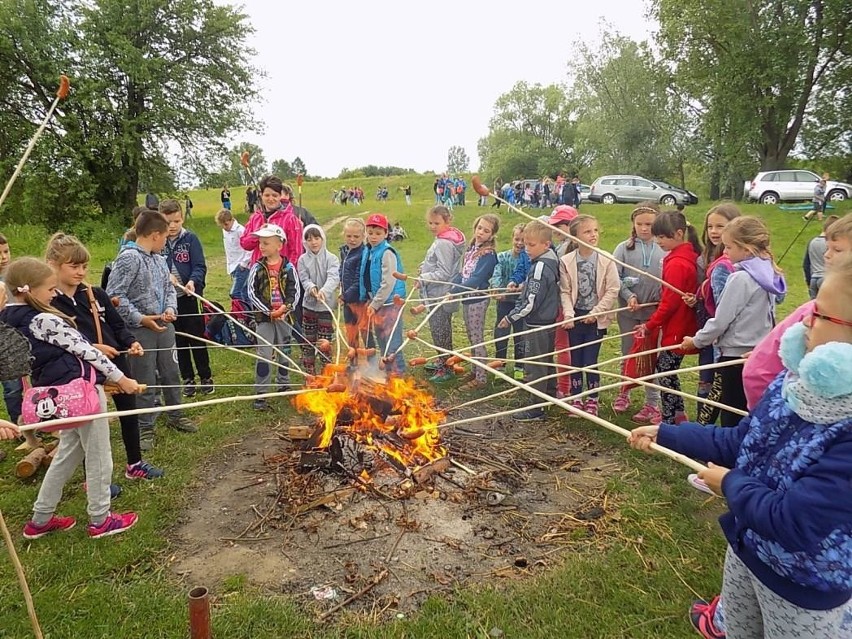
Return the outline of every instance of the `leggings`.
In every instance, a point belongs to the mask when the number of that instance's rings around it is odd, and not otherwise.
[[[721,403],[742,410],[747,410],[747,404],[742,377],[743,364],[718,369],[719,376],[721,381]],[[722,409],[720,425],[724,427],[730,427],[737,426],[741,419],[741,415]],[[718,361],[722,362],[741,359],[738,357],[721,356]]]
[[[572,353],[573,365],[579,367],[587,367],[597,364],[601,346],[601,343],[576,348],[582,344],[599,340],[607,331],[598,329],[597,320],[593,323],[584,323],[581,318],[591,312],[586,309],[575,309],[574,327],[567,331],[568,339],[575,349]],[[583,382],[584,372],[571,372],[570,377],[570,395],[576,395],[583,391]],[[586,387],[590,390],[600,387],[600,374],[586,371],[585,375]],[[597,399],[597,392],[590,396],[591,399]]]
[[[661,392],[662,414],[662,421],[665,423],[674,423],[676,414],[684,412],[684,402],[682,397],[671,393]],[[676,354],[671,351],[667,351],[660,354],[656,365],[655,372],[660,373],[674,371],[679,369],[684,356]],[[676,374],[660,378],[657,383],[665,388],[680,391],[681,387],[679,378]]]
[[[494,330],[494,338],[505,338],[495,342],[496,359],[506,359],[508,350],[508,336],[512,333],[517,333],[523,331],[525,327],[523,318],[512,322],[508,328],[500,328],[496,325],[514,308],[514,302],[502,300],[497,302],[496,322]],[[524,358],[525,350],[525,344],[523,339],[513,338],[514,359],[519,360]],[[516,365],[516,369],[519,366],[523,369],[522,365]]]
[[[305,372],[310,375],[315,374],[317,352],[316,345],[319,339],[324,339],[331,342],[334,337],[333,321],[330,311],[319,311],[303,308],[302,323],[305,338],[309,343],[302,346],[302,361]],[[325,358],[320,359],[320,371],[324,366]]]
[[[776,594],[760,582],[729,546],[726,553],[723,579],[722,596],[725,603],[725,625],[727,639],[839,639],[844,636],[840,631],[847,603],[830,610],[810,610],[795,605]]]
[[[429,319],[429,326],[433,342],[437,346],[452,351],[453,349],[452,324],[452,314],[448,312],[443,308],[439,308]],[[443,367],[449,355],[441,355],[438,360]]]
[[[472,345],[479,344],[484,341],[484,336],[485,316],[490,300],[486,299],[481,301],[467,304],[462,304],[463,317],[469,342]],[[483,345],[472,347],[472,356],[483,362],[487,357],[487,348]],[[475,380],[482,382],[487,382],[487,374],[484,368],[476,366],[474,368]]]

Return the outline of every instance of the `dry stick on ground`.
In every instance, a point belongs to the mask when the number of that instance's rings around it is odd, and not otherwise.
[[[661,278],[655,276],[639,268],[626,263],[616,258],[610,253],[597,246],[588,243],[555,226],[542,221],[510,203],[498,195],[491,193],[487,186],[483,185],[480,180],[478,175],[474,175],[472,179],[473,188],[481,195],[490,195],[499,201],[507,205],[509,209],[527,218],[532,221],[537,221],[543,224],[561,236],[568,238],[579,245],[594,251],[615,262],[623,267],[655,281],[682,297],[686,296],[687,294]]]
[[[741,360],[724,361],[711,364],[680,369],[676,371],[668,371],[635,378],[629,378],[631,383],[635,382],[639,383],[649,380],[669,376],[675,373],[679,374],[726,367],[741,364]],[[477,416],[445,423],[440,425],[440,429],[474,422],[486,419],[513,414],[527,409],[544,407],[553,402],[546,401],[534,405],[508,410],[498,413]],[[601,386],[595,389],[587,390],[567,398],[569,400],[580,399],[599,392],[624,387],[625,381]],[[517,387],[488,396],[486,398],[493,398],[515,392],[519,390],[527,390],[526,388]],[[540,378],[538,381],[545,381],[559,376],[564,373],[558,373]],[[664,392],[672,392],[669,388]]]
[[[294,372],[298,374],[305,375],[305,373],[297,363],[293,360],[283,351],[250,328],[241,322],[231,313],[224,311],[222,312],[244,330],[269,346],[277,353],[283,357],[292,364],[295,368]],[[186,293],[215,308],[215,305],[209,300],[198,294],[193,290],[189,290],[183,285],[176,283],[174,285],[182,290]]]
[[[359,591],[333,607],[321,615],[318,620],[323,621],[329,616],[366,594],[387,577],[389,570],[385,568],[367,585]]]
[[[527,390],[529,393],[560,407],[572,414],[585,419],[625,437],[630,437],[630,431],[620,427],[599,417],[584,412],[574,407],[565,401],[551,397],[544,392],[534,387],[519,381],[503,373],[462,354],[444,349],[435,345],[430,345],[420,338],[415,338],[426,346],[431,347],[451,355],[455,355],[472,364],[480,367],[505,380],[514,386]],[[686,456],[653,443],[650,448],[698,472],[706,470],[705,466]]]
[[[23,593],[27,608],[28,615],[33,628],[36,639],[43,639],[43,635],[38,621],[32,597],[29,589],[24,571],[18,556],[11,536],[5,521],[2,511],[0,511],[0,526],[8,551],[16,572],[19,584]]]
[[[225,403],[292,396],[313,392],[327,392],[326,388],[304,388],[296,390],[233,396],[187,403],[178,406],[174,405],[145,408],[122,411],[109,411],[88,416],[92,419],[98,419],[105,418],[109,419],[129,415],[153,414],[181,409],[189,409],[197,407],[203,407]],[[52,420],[47,424],[51,427],[80,422],[83,418],[78,416]],[[38,430],[44,427],[46,423],[37,423],[18,427],[20,431]]]

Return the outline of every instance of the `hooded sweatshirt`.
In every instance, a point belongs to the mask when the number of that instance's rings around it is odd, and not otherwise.
[[[667,255],[652,238],[647,244],[637,237],[632,251],[627,249],[628,241],[621,242],[613,252],[613,256],[619,260],[657,277],[662,277],[662,260]],[[617,264],[616,266],[621,283],[619,295],[620,301],[624,307],[631,297],[635,295],[639,304],[660,302],[661,292],[661,284],[649,278],[641,276],[636,272]]]
[[[451,293],[453,278],[461,272],[461,259],[465,251],[466,243],[464,234],[458,228],[450,227],[436,236],[420,266],[420,275],[427,280],[436,280],[421,282],[421,297],[426,298],[439,298]],[[434,300],[428,305],[434,305],[438,300]]]
[[[661,346],[669,346],[682,343],[684,337],[694,335],[697,327],[696,315],[693,309],[686,305],[679,294],[666,287],[661,290],[660,304],[645,324],[647,331],[662,329]],[[697,254],[690,242],[685,242],[672,249],[663,259],[662,278],[684,293],[697,290]],[[684,354],[679,351],[673,351],[678,354]]]
[[[735,264],[735,272],[729,276],[717,305],[715,317],[709,319],[705,325],[693,338],[696,348],[703,348],[716,342],[722,356],[738,357],[754,348],[772,330],[774,323],[775,297],[786,293],[786,284],[782,276],[774,271],[771,260],[754,257]]]
[[[336,308],[337,300],[337,291],[340,281],[340,263],[338,257],[327,250],[326,236],[322,228],[315,224],[309,224],[305,229],[303,237],[308,230],[313,229],[318,231],[322,238],[322,244],[317,254],[313,253],[308,249],[307,242],[303,239],[304,253],[299,258],[297,269],[303,292],[302,304],[304,308],[317,312],[327,312]],[[322,293],[325,300],[325,305],[311,294],[316,289]]]
[[[175,289],[170,280],[170,271],[165,259],[161,255],[151,253],[135,243],[129,243],[119,254],[113,263],[106,290],[108,295],[119,299],[118,312],[129,328],[138,328],[144,315],[161,315],[167,310],[177,311],[177,299]]]
[[[261,257],[259,246],[259,238],[252,234],[266,224],[275,224],[283,229],[286,239],[280,251],[281,256],[287,259],[291,265],[296,265],[303,250],[302,240],[303,236],[303,225],[299,217],[295,212],[292,204],[288,204],[286,208],[279,204],[278,208],[270,212],[258,210],[253,213],[245,225],[245,231],[240,238],[240,244],[242,248],[251,252],[251,264],[256,263]]]
[[[486,246],[472,244],[464,255],[464,262],[461,272],[453,278],[455,285],[451,291],[455,294],[469,294],[462,297],[462,304],[468,304],[488,302],[469,289],[486,290],[493,275],[498,262],[497,254],[494,249],[493,244]],[[476,297],[471,300],[464,299],[472,296]]]

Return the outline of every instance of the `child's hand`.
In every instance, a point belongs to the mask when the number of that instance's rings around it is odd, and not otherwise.
[[[695,294],[687,294],[683,296],[682,295],[682,299],[687,306],[691,308],[695,306],[697,302],[697,298]]]
[[[743,359],[748,359],[751,355],[753,352],[754,351],[749,351],[745,353],[743,353],[740,357]]]
[[[518,284],[517,284],[514,282],[509,282],[506,288],[511,291],[511,290],[515,290],[519,288]]]
[[[645,324],[639,324],[635,329],[633,334],[635,339],[645,339],[648,333],[648,331]]]
[[[686,336],[683,340],[681,344],[681,350],[689,350],[687,351],[697,350],[695,346],[694,341],[692,337]]]
[[[510,321],[509,323],[508,317],[505,317],[499,322],[498,327],[504,329],[508,328],[510,325]]]
[[[17,426],[13,423],[3,419],[0,419],[0,440],[9,440],[17,438],[19,436],[20,432]]]
[[[171,283],[175,286],[182,287],[182,285],[180,281],[174,273],[170,274],[170,279]]]
[[[144,349],[138,341],[131,344],[127,351],[129,355],[134,356],[140,356],[144,355]]]
[[[166,309],[162,316],[162,319],[164,322],[171,323],[175,321],[177,316],[173,309]]]
[[[367,306],[366,312],[366,316],[368,320],[372,320],[376,314],[376,310],[371,306]]]
[[[286,311],[286,306],[281,306],[277,309],[271,311],[269,315],[272,320],[277,320],[281,319],[284,315]]]
[[[185,290],[190,293],[195,293],[195,285],[193,281],[189,280],[184,287]]]
[[[584,317],[582,321],[583,323],[588,324],[596,323],[597,321],[597,317],[593,316],[594,317]]]
[[[568,320],[564,322],[561,326],[564,330],[572,330],[574,327],[574,321],[572,320]]]
[[[636,311],[639,305],[637,295],[632,295],[627,302],[627,308],[632,312]]]
[[[109,359],[113,359],[118,356],[119,353],[118,350],[111,346],[104,344],[94,344],[93,346],[102,353]]]
[[[158,323],[160,316],[152,315],[146,315],[140,320],[140,325],[146,328],[155,332],[160,333],[164,332],[168,329]]]
[[[631,447],[646,452],[650,452],[650,447],[652,443],[656,443],[659,428],[658,424],[640,427],[633,429],[628,437],[628,442]]]
[[[139,393],[141,389],[138,383],[133,379],[123,376],[119,381],[118,379],[117,385],[122,392],[123,393],[133,395]]]
[[[727,473],[730,472],[730,469],[710,463],[708,463],[708,468],[705,470],[698,473],[698,477],[703,480],[712,491],[717,495],[721,496],[723,495],[721,486],[724,478]]]

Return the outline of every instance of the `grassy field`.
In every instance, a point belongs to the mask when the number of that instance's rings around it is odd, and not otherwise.
[[[208,584],[219,598],[213,614],[214,637],[355,637],[367,639],[414,637],[486,637],[497,627],[508,637],[546,638],[557,637],[692,637],[685,611],[696,594],[709,596],[719,591],[724,543],[715,521],[721,503],[707,501],[684,482],[687,471],[676,463],[631,452],[619,438],[590,424],[565,421],[565,426],[595,436],[618,460],[622,472],[609,480],[621,525],[618,538],[592,551],[567,555],[558,567],[527,581],[459,591],[450,599],[434,598],[414,617],[376,627],[344,613],[336,622],[319,626],[285,598],[247,588],[238,573],[224,584]],[[133,532],[94,543],[85,537],[84,527],[29,543],[18,535],[37,493],[38,483],[14,479],[14,446],[3,444],[10,457],[0,465],[0,503],[24,563],[43,629],[50,638],[186,637],[186,592],[191,584],[182,583],[167,567],[174,547],[169,534],[186,506],[196,498],[203,461],[246,431],[269,428],[270,416],[254,414],[247,402],[189,412],[202,427],[194,437],[165,431],[149,459],[168,470],[166,479],[148,483],[121,482],[126,490],[115,508],[136,510],[142,519]],[[331,189],[344,185],[340,180],[304,184],[303,202],[323,223],[342,215],[379,211],[402,223],[411,238],[399,244],[406,270],[415,271],[431,239],[422,218],[432,199],[431,177],[413,176],[414,204],[408,208],[398,188],[409,181],[403,178],[357,180],[369,197],[361,207],[339,207],[330,202]],[[225,301],[229,284],[225,274],[221,236],[213,220],[219,204],[218,191],[193,192],[194,216],[187,226],[200,236],[209,259],[208,297]],[[31,637],[24,603],[7,556],[0,560],[0,637]],[[585,205],[582,211],[598,216],[603,230],[602,246],[611,249],[629,234],[630,205]],[[748,204],[743,211],[763,217],[772,228],[775,251],[780,254],[803,226],[798,214]],[[818,232],[814,222],[783,261],[791,293],[779,310],[784,315],[807,298],[800,265],[807,238]],[[238,355],[216,350],[212,356],[215,380],[221,384],[251,382],[253,366]],[[36,227],[2,228],[11,241],[13,255],[41,254],[47,231]],[[101,230],[87,239],[93,254],[91,281],[98,282],[100,269],[116,252],[118,229],[113,237]],[[68,485],[60,511],[85,521],[85,500],[81,473]],[[469,235],[474,218],[483,212],[470,192],[466,208],[457,209],[456,225]],[[500,237],[506,247],[509,227],[522,220],[502,207]],[[371,198],[380,182],[388,185],[393,199],[381,206]],[[705,203],[687,210],[691,221],[699,227],[709,206]],[[123,448],[114,432],[116,469],[124,462]],[[340,242],[340,225],[329,232],[332,251]],[[240,193],[232,188],[236,211],[241,209]],[[458,343],[464,343],[461,322],[457,321]],[[290,410],[283,400],[275,404],[282,411]],[[218,389],[216,397],[234,390]],[[602,356],[614,355],[612,345]]]

